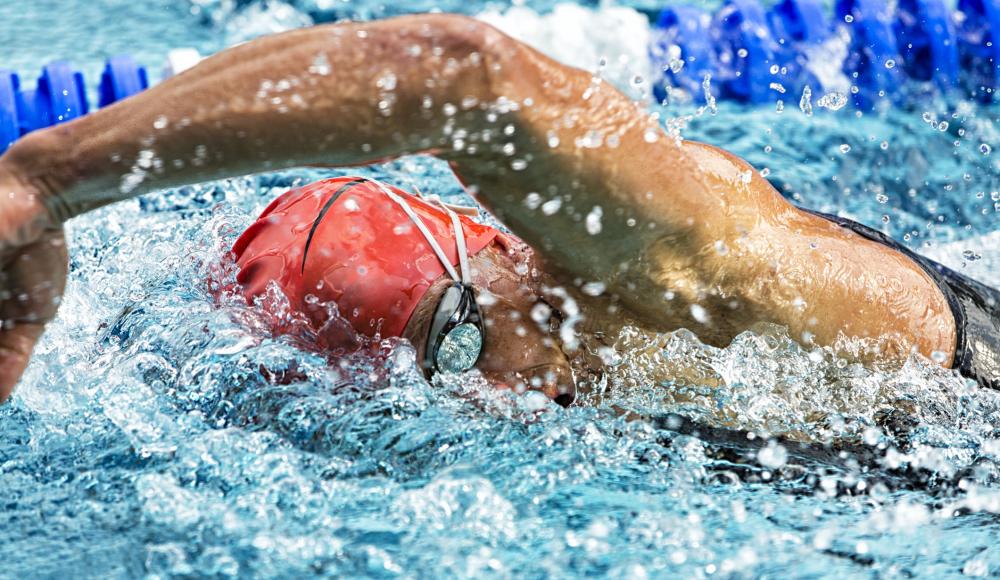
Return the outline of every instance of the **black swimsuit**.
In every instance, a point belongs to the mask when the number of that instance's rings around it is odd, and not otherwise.
[[[844,218],[809,210],[804,210],[831,221],[864,237],[892,248],[904,254],[921,266],[938,286],[948,301],[956,322],[957,338],[954,365],[962,375],[975,380],[982,386],[1000,390],[1000,292],[915,253],[882,233],[863,225]]]

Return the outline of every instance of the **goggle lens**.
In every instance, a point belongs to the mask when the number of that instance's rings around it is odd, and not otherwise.
[[[447,373],[459,373],[467,371],[473,368],[481,353],[483,345],[483,337],[478,326],[467,322],[454,327],[444,336],[436,353],[435,362],[439,371]]]

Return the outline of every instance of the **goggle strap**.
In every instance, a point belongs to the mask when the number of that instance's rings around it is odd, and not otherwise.
[[[450,216],[455,233],[457,250],[459,258],[459,263],[461,271],[461,281],[467,285],[471,285],[471,270],[468,263],[468,258],[463,229],[460,220],[454,211],[438,199],[437,200],[438,205]]]
[[[373,181],[390,199],[397,203],[416,226],[430,246],[450,277],[457,282],[463,281],[455,270],[439,245],[422,220],[404,200],[390,190],[383,184],[377,181]],[[464,259],[464,252],[460,252],[460,260]],[[464,249],[464,238],[461,245]]]

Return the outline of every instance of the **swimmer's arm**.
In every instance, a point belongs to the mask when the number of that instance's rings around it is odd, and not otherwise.
[[[411,153],[430,152],[451,146],[456,133],[480,124],[493,97],[483,49],[502,33],[472,19],[443,15],[425,15],[374,22],[327,25],[266,37],[216,54],[195,67],[140,94],[72,122],[30,134],[14,145],[0,161],[42,190],[55,221],[63,221],[100,206],[154,190],[232,176],[302,165],[359,165]]]
[[[103,205],[158,189],[225,177],[301,165],[358,165],[406,154],[431,152],[450,160],[459,175],[520,236],[585,277],[610,278],[620,262],[636,257],[653,237],[671,236],[686,246],[722,207],[699,179],[699,169],[639,105],[606,84],[593,84],[589,73],[558,64],[482,22],[460,16],[422,15],[375,22],[328,25],[267,37],[221,52],[188,71],[138,95],[74,121],[25,136],[0,160],[40,190],[55,221],[60,222]],[[600,212],[601,234],[592,236],[585,226],[585,216]],[[534,199],[562,203],[554,213],[552,204],[529,209]]]
[[[869,282],[855,283],[864,272],[897,278],[898,264],[884,265],[884,248],[863,256],[847,248],[835,264],[814,277],[815,261],[805,250],[809,237],[790,233],[817,231],[817,218],[802,217],[750,168],[728,175],[735,164],[666,135],[644,107],[582,70],[561,65],[481,22],[458,16],[423,15],[369,23],[347,23],[301,30],[261,39],[220,53],[191,70],[138,95],[80,119],[27,136],[0,158],[0,175],[6,171],[37,189],[55,223],[102,205],[160,188],[298,165],[357,165],[410,153],[431,152],[449,160],[464,183],[514,231],[541,252],[565,280],[601,283],[640,317],[663,329],[687,326],[713,344],[722,344],[757,320],[793,324],[800,316],[791,306],[799,296],[822,296],[841,303],[867,302],[876,291]],[[859,315],[856,321],[830,320],[830,337],[856,323],[865,331],[883,333]],[[840,232],[819,233],[833,244],[851,244]],[[709,324],[699,322],[694,305],[707,310]],[[908,309],[894,318],[904,325],[912,318]],[[890,303],[877,311],[901,311]]]

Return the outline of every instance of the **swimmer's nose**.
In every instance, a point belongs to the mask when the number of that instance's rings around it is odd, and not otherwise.
[[[576,400],[576,386],[569,368],[562,365],[542,365],[521,372],[530,382],[530,389],[540,391],[562,407],[569,407]]]
[[[570,406],[575,400],[575,392],[573,393],[564,393],[557,395],[554,399],[555,402],[564,408]]]
[[[486,372],[487,378],[497,384],[521,393],[530,390],[540,392],[564,408],[569,406],[576,400],[576,387],[570,370],[567,366],[552,364],[545,364],[518,371],[496,373]]]

